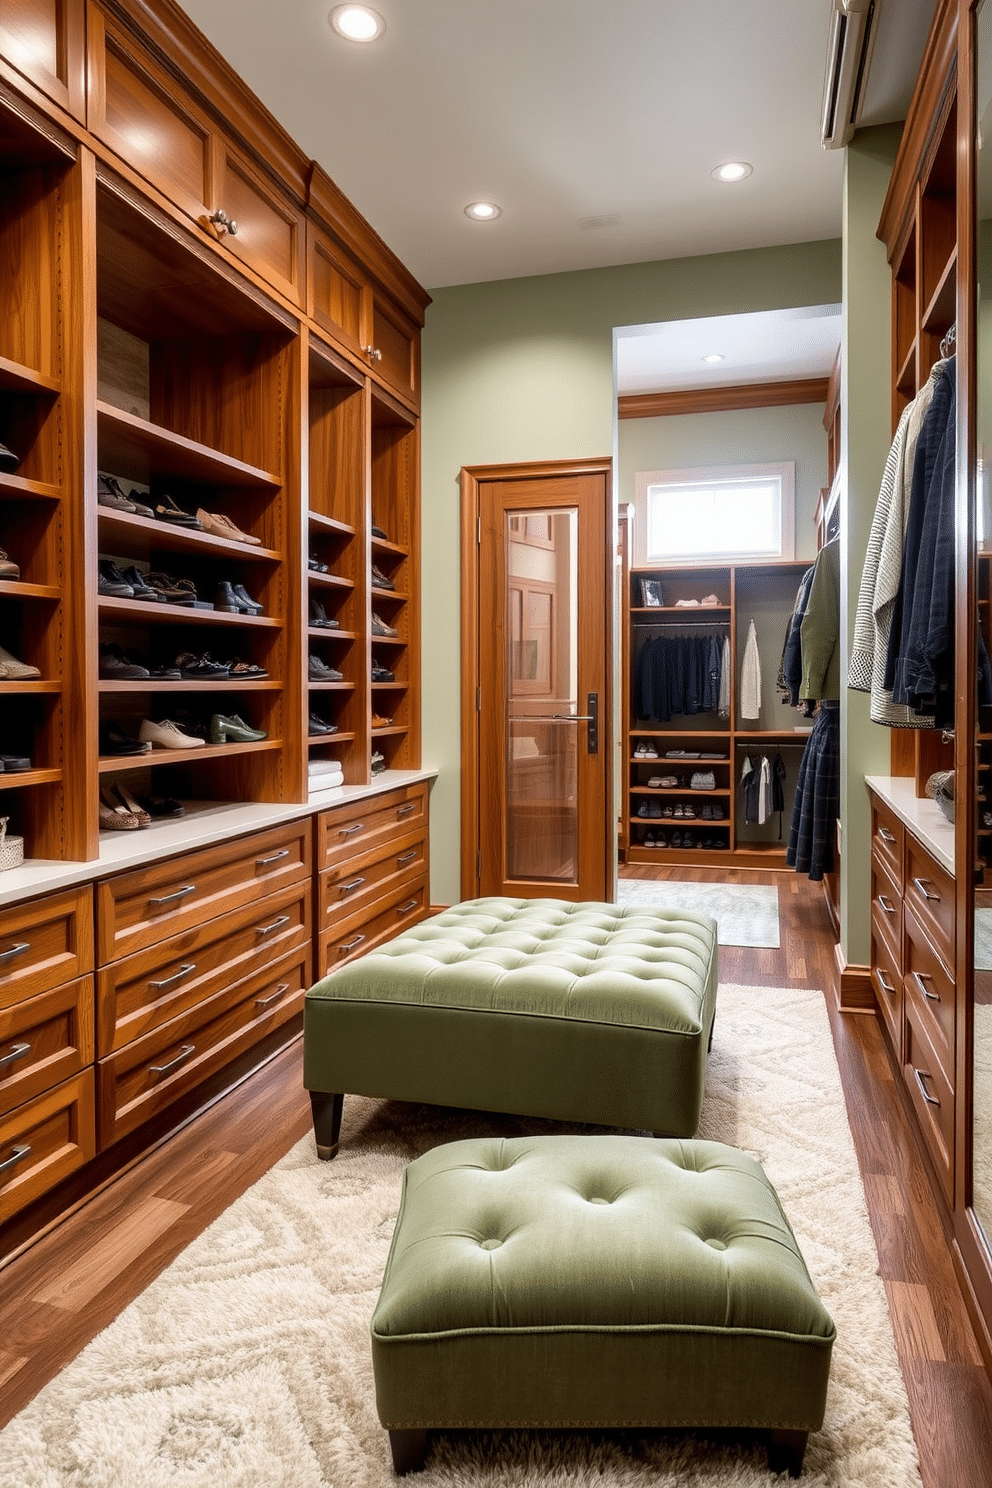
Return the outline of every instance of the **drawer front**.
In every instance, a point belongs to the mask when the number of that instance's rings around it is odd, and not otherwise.
[[[311,225],[308,229],[308,258],[309,312],[312,318],[346,350],[364,360],[364,349],[370,342],[369,322],[371,291],[355,266],[339,252]]]
[[[236,234],[225,233],[220,240],[228,250],[292,300],[300,303],[304,274],[305,233],[302,214],[271,185],[264,181],[226,141],[218,139],[220,163],[216,200],[210,210],[222,209],[237,226]]]
[[[89,1068],[50,1091],[22,1105],[0,1121],[0,1224],[45,1193],[95,1155],[94,1084],[93,1068]]]
[[[899,957],[901,966],[902,944],[903,904],[898,891],[878,858],[873,854],[871,862],[871,905],[873,918],[877,913],[880,922],[884,927],[892,948],[893,955]]]
[[[61,985],[93,970],[93,904],[91,887],[87,886],[23,903],[0,912],[0,1011],[24,1000]]]
[[[93,976],[87,975],[63,986],[40,994],[0,1013],[0,1116],[6,1115],[17,1106],[46,1092],[91,1064],[94,1058]]]
[[[229,842],[100,882],[97,889],[99,961],[101,966],[189,930],[234,909],[258,902],[279,888],[309,879],[311,870],[310,823],[304,821]]]
[[[413,878],[423,877],[427,869],[427,850],[425,834],[404,834],[386,853],[380,847],[372,853],[363,855],[358,861],[348,860],[318,875],[317,920],[316,929],[320,931],[393,890],[396,886]]]
[[[947,971],[934,951],[911,909],[905,911],[904,977],[906,1002],[914,1007],[917,1019],[941,1063],[945,1079],[953,1085],[955,1062],[955,987]]]
[[[103,968],[97,974],[97,1053],[103,1058],[190,1009],[204,1004],[284,956],[287,950],[306,943],[311,935],[309,908],[311,896],[309,882],[300,882],[176,937]]]
[[[102,1150],[161,1110],[299,1013],[310,981],[311,952],[309,943],[290,950],[285,956],[203,1006],[191,1010],[97,1063],[99,1102],[99,1143]]]
[[[905,1031],[904,1076],[922,1133],[949,1202],[953,1205],[954,1169],[954,1092],[944,1075],[939,1062],[922,1026],[915,1003],[906,1002]]]
[[[317,936],[317,975],[318,979],[357,956],[365,954],[376,946],[392,938],[427,915],[429,910],[429,887],[425,877],[403,885],[383,900],[377,900],[362,913],[350,916]]]
[[[873,904],[871,919],[872,931],[871,964],[871,975],[876,1001],[888,1031],[892,1047],[898,1059],[902,1062],[903,979],[901,957],[894,953],[886,926],[881,923],[881,911]]]
[[[903,850],[905,833],[902,822],[874,796],[870,794],[871,810],[871,850],[885,865],[897,889],[901,893],[903,885]]]
[[[407,833],[427,823],[427,783],[419,782],[411,785],[319,814],[316,818],[317,843],[316,864],[318,873],[371,850],[381,844],[391,845],[399,833]]]
[[[82,121],[85,115],[85,15],[84,0],[4,0],[0,18],[0,54],[56,103]]]
[[[906,845],[906,863],[905,904],[913,913],[949,971],[953,971],[955,962],[954,953],[955,889],[954,880],[909,836]]]

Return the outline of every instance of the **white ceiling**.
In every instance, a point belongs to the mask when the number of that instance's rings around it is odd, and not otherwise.
[[[366,48],[339,39],[327,23],[331,0],[181,0],[184,9],[304,150],[316,159],[426,288],[840,236],[843,153],[820,148],[819,119],[831,0],[450,0],[370,0],[387,21],[384,38]],[[864,123],[902,118],[935,0],[883,0]],[[754,166],[752,177],[737,185],[718,185],[709,174],[717,164],[742,157]],[[496,200],[504,214],[493,223],[472,223],[463,206],[480,198]]]

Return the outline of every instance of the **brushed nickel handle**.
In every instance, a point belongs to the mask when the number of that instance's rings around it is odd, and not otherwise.
[[[418,802],[409,802],[397,807],[397,817],[402,817],[408,815],[416,810],[418,806]]]
[[[356,937],[351,941],[338,946],[339,953],[347,953],[354,949],[366,939],[366,935],[362,934]]]
[[[419,906],[419,902],[415,897],[402,905],[397,907],[396,913],[402,915],[408,913]]]
[[[287,848],[265,857],[256,860],[256,867],[261,868],[266,867],[289,856],[291,851]]]
[[[881,970],[876,968],[876,974],[880,985],[883,991],[889,995],[893,995],[896,990],[895,986],[886,979],[885,975]]]
[[[341,894],[346,894],[360,887],[366,881],[362,875],[338,887]]]
[[[159,907],[185,897],[196,892],[196,885],[187,885],[168,895],[154,898],[149,898],[148,902],[150,906]]]
[[[897,839],[895,835],[883,827],[878,827],[878,836],[885,842],[889,844],[895,843]]]
[[[376,362],[381,361],[382,355],[381,350],[370,344],[363,347],[363,350],[369,359]]]
[[[913,882],[925,899],[934,902],[939,902],[940,898],[939,893],[929,893],[926,885],[932,882],[928,879],[920,877],[914,877]]]
[[[175,974],[166,979],[148,982],[150,990],[159,991],[174,984],[189,975],[197,969],[195,963],[183,963]]]
[[[920,1090],[923,1097],[927,1103],[939,1107],[941,1103],[939,1099],[929,1094],[924,1083],[925,1079],[931,1078],[928,1072],[922,1071],[914,1067],[914,1074]]]
[[[283,983],[278,986],[272,994],[267,997],[256,999],[255,1007],[264,1009],[281,999],[288,990],[290,985],[289,983]]]
[[[359,823],[347,828],[339,828],[339,835],[348,836],[364,830],[364,823]]]
[[[928,1000],[936,1002],[940,1002],[941,998],[936,992],[928,991],[924,983],[932,981],[932,977],[925,973],[913,972],[914,979],[922,995]]]
[[[27,1144],[20,1146],[14,1146],[11,1157],[0,1163],[0,1175],[10,1170],[31,1153],[31,1146]]]
[[[397,861],[398,865],[414,860],[418,855],[418,849],[414,849],[398,856]]]
[[[5,962],[30,950],[31,946],[31,942],[21,942],[16,944],[4,951],[0,953],[0,962]]]
[[[879,904],[885,913],[892,915],[896,912],[895,907],[885,894],[879,894],[877,897]]]
[[[165,1073],[170,1071],[175,1068],[189,1058],[195,1051],[195,1045],[183,1045],[178,1055],[171,1061],[161,1066],[149,1066],[149,1071],[155,1073]]]
[[[9,1053],[0,1058],[0,1069],[14,1063],[28,1054],[31,1049],[31,1043],[24,1043],[20,1044],[13,1044]]]
[[[237,235],[238,231],[237,221],[231,220],[224,209],[220,208],[208,216],[208,221],[214,225],[220,233],[227,233],[232,236]]]
[[[258,935],[266,935],[289,923],[290,919],[290,915],[281,915],[275,920],[267,925],[255,928]]]

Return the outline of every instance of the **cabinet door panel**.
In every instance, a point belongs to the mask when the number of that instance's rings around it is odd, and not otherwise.
[[[308,237],[309,257],[310,314],[316,322],[326,330],[349,352],[360,355],[369,343],[369,308],[371,301],[371,290],[353,266],[310,227]]]
[[[252,170],[227,142],[221,141],[216,197],[211,210],[221,209],[237,226],[236,234],[225,233],[221,239],[229,250],[291,299],[299,301],[303,275],[303,220],[286,199]]]
[[[373,326],[372,339],[375,373],[396,390],[408,402],[419,404],[419,338],[416,326],[377,297],[373,300]]]
[[[85,33],[84,0],[4,0],[0,17],[0,53],[52,100],[81,120],[85,111]]]

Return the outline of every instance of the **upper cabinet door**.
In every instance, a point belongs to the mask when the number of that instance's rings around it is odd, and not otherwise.
[[[303,215],[269,178],[256,169],[232,144],[218,134],[215,139],[215,165],[210,213],[201,226],[214,226],[226,247],[270,284],[296,303],[301,303],[304,280],[305,231]]]
[[[80,120],[85,118],[85,0],[4,0],[0,9],[0,54],[53,101]]]
[[[371,345],[365,348],[373,375],[392,389],[407,403],[419,409],[419,354],[420,340],[417,326],[389,302],[375,294],[373,298],[372,329]]]
[[[371,288],[353,262],[337,249],[328,237],[310,224],[308,228],[308,268],[309,296],[308,313],[317,324],[331,335],[344,350],[364,361],[371,334]]]

